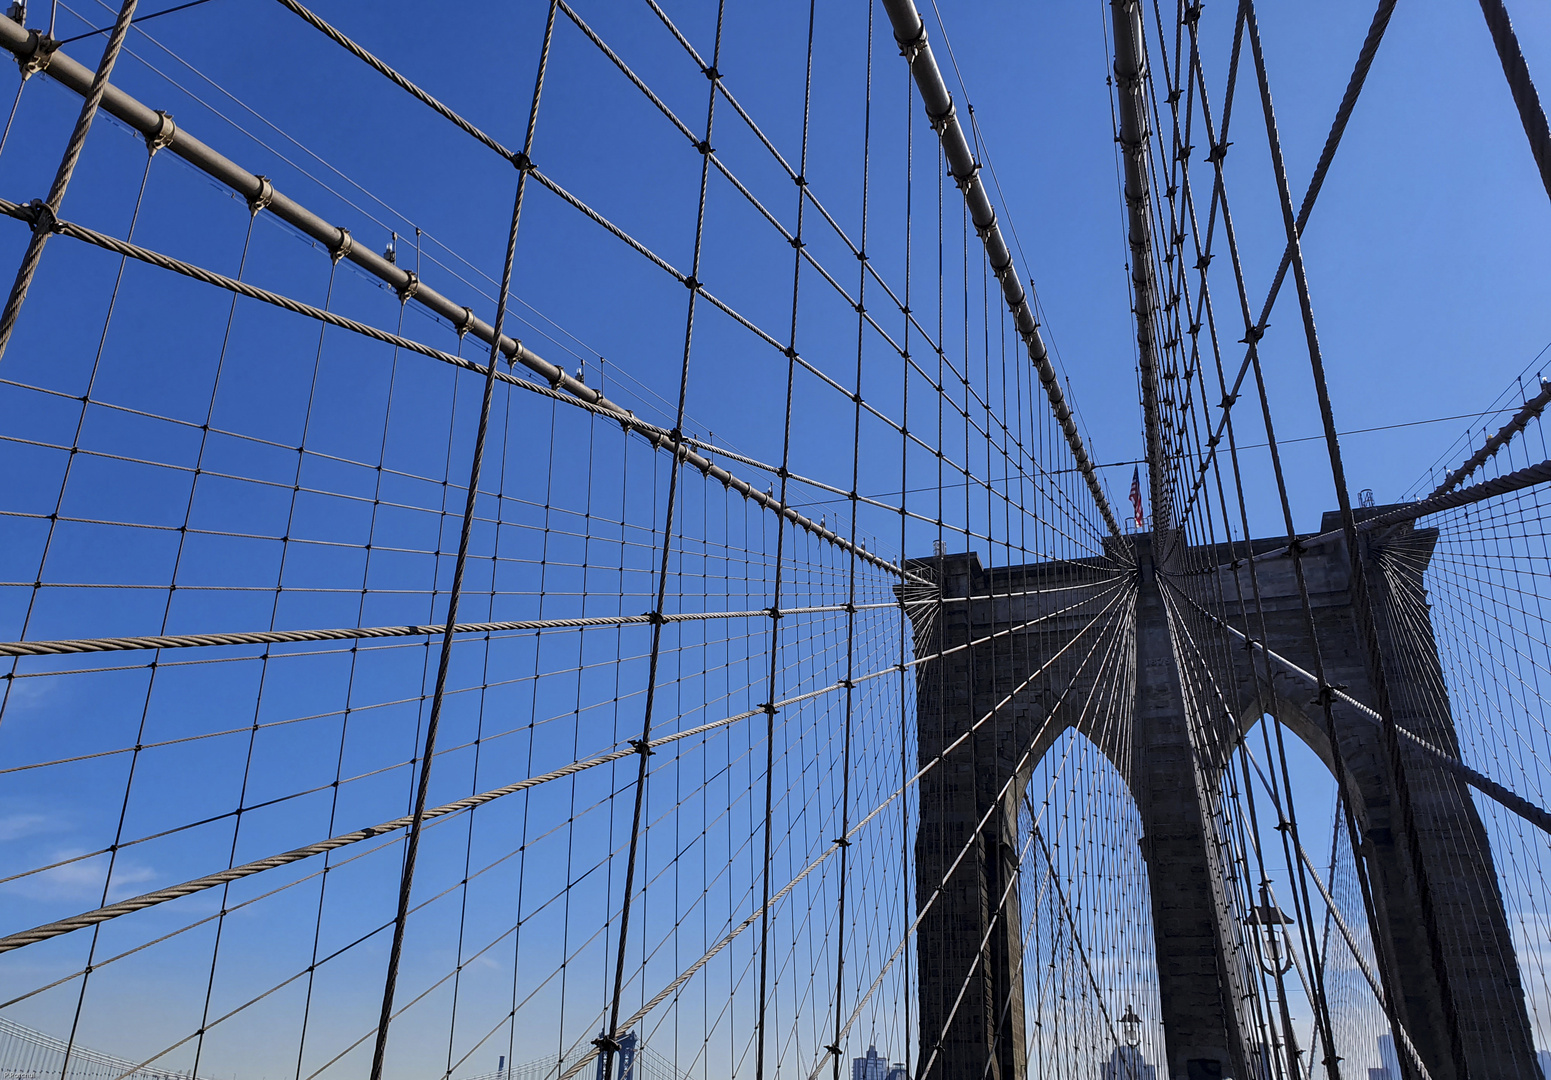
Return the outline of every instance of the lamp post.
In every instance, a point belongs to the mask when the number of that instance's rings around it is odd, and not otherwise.
[[[1127,1010],[1120,1020],[1125,1045],[1130,1049],[1131,1053],[1124,1055],[1125,1069],[1125,1080],[1142,1080],[1139,1067],[1142,1059],[1138,1048],[1141,1038],[1142,1019],[1135,1013],[1133,1006],[1128,1004]]]
[[[1285,1047],[1288,1075],[1293,1080],[1300,1080],[1302,1074],[1299,1061],[1300,1055],[1288,1006],[1284,976],[1292,968],[1294,958],[1290,944],[1284,962],[1281,946],[1286,926],[1294,922],[1269,899],[1269,882],[1262,882],[1260,889],[1261,905],[1252,907],[1246,922],[1256,927],[1265,942],[1265,948],[1257,959],[1262,971],[1274,979],[1277,988]],[[1269,967],[1264,958],[1269,954]]]

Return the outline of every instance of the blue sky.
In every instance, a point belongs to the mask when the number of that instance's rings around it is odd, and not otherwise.
[[[334,541],[289,555],[227,535],[179,543],[171,533],[80,526],[51,548],[48,580],[198,580],[253,584],[254,594],[68,593],[25,614],[25,588],[0,598],[8,637],[172,630],[430,621],[449,567],[426,552],[451,546],[478,384],[347,336],[246,303],[232,311],[222,293],[131,265],[122,279],[93,394],[180,424],[120,412],[92,420],[93,445],[270,481],[270,489],[204,480],[196,515],[212,534],[308,532]],[[1551,214],[1478,9],[1464,2],[1399,7],[1303,244],[1338,424],[1349,431],[1487,410],[1551,340]],[[398,261],[488,317],[516,178],[510,166],[383,82],[275,3],[216,0],[146,25],[213,84],[137,33],[114,81],[376,250],[396,239]],[[1035,280],[1045,329],[1098,462],[1130,462],[1142,449],[1102,4],[1014,4],[943,5],[947,42],[928,18],[962,110],[971,101],[1019,263]],[[472,618],[643,611],[664,471],[614,433],[524,400],[503,422],[502,466],[525,544],[548,506],[573,526],[544,556],[557,564],[539,602],[527,565]],[[529,191],[514,288],[525,342],[652,420],[670,422],[684,340],[685,289],[547,192]],[[540,168],[679,268],[691,259],[700,155],[562,18],[532,155]],[[8,707],[10,750],[25,756],[126,745],[146,699],[160,739],[203,729],[208,716],[273,717],[337,710],[352,676],[338,653],[283,678],[175,669],[154,678],[135,670],[19,685]],[[468,355],[481,351],[381,288],[262,215],[249,236],[247,208],[168,153],[152,161],[136,241]],[[545,4],[333,2],[317,10],[510,147],[521,143]],[[1263,4],[1267,56],[1295,197],[1311,171],[1371,14],[1358,4]],[[765,462],[781,456],[785,367],[778,352],[704,305],[697,316],[686,428]],[[5,377],[81,394],[95,359],[118,262],[56,239],[5,364]],[[867,7],[823,5],[815,45],[808,176],[813,191],[859,241]],[[799,160],[805,5],[730,5],[720,66],[735,94],[790,163]],[[791,314],[791,250],[719,179],[709,198],[702,278],[713,292],[783,341]],[[418,645],[366,658],[383,721],[351,749],[353,771],[390,770],[356,785],[356,817],[402,813],[408,757],[422,716],[428,657]],[[902,289],[905,118],[917,103],[878,13],[868,250],[893,288]],[[0,810],[35,861],[96,849],[123,793],[112,759],[72,770],[70,813],[38,812],[47,786],[18,781]],[[1282,228],[1258,111],[1242,81],[1227,167],[1238,237],[1256,307],[1281,254]],[[644,4],[598,3],[582,13],[691,129],[703,123],[708,84]],[[146,799],[144,830],[226,807],[246,761],[240,736],[209,755],[168,749],[137,780]],[[104,121],[93,135],[63,215],[120,236],[128,229],[147,158],[139,139]],[[0,162],[0,196],[23,202],[44,192],[79,99],[41,79],[28,86]],[[121,462],[84,464],[71,480],[78,515],[175,525],[190,503],[186,478]],[[1387,502],[1404,497],[1468,424],[1460,421],[1350,436],[1344,443],[1350,482]],[[724,640],[683,639],[684,715],[760,701],[760,637],[753,626]],[[853,441],[850,403],[803,377],[798,383],[791,468],[847,487]],[[1320,433],[1291,284],[1261,345],[1281,439]],[[589,706],[604,723],[540,746],[555,765],[633,731],[633,705],[578,682],[496,692],[491,711]],[[845,383],[857,359],[855,316],[809,272],[797,331],[803,355]],[[720,156],[784,223],[796,213],[796,187],[723,104],[713,142]],[[327,785],[340,754],[328,737],[280,732],[257,750],[259,789]],[[229,857],[225,825],[120,863],[114,896]],[[724,545],[710,576],[772,541],[758,515],[697,490],[686,504],[704,535]],[[1311,531],[1334,502],[1323,443],[1308,440],[1284,450],[1297,527]],[[35,895],[7,894],[21,922],[77,911],[101,885],[101,872],[75,863]],[[589,639],[590,659],[515,645],[499,662],[562,672],[624,650],[620,681],[641,678],[640,635]],[[871,337],[862,348],[869,401],[949,440],[919,395],[906,410],[887,348]],[[70,443],[73,404],[19,393],[5,401],[7,430],[39,442]],[[858,489],[891,500],[900,483],[895,434],[869,421],[862,426]],[[982,554],[993,562],[1090,551],[1092,516],[1073,513],[1051,530]],[[317,800],[270,817],[243,840],[248,858],[315,835],[329,808]],[[23,447],[12,508],[47,514],[61,473],[57,454]],[[927,554],[936,529],[865,511],[857,531],[888,558]],[[931,458],[910,452],[911,510],[961,523],[958,495],[940,502]],[[264,584],[315,585],[366,572],[365,537],[379,545],[372,596],[297,593],[276,602]],[[1244,450],[1254,530],[1282,528],[1264,450]],[[1551,71],[1551,13],[1522,1],[1513,10],[1532,72]],[[1233,8],[1210,4],[1202,24],[1212,89],[1220,100]],[[538,765],[496,742],[490,757],[448,769],[447,789]],[[7,581],[31,581],[42,525],[9,520]],[[768,569],[747,565],[745,593],[700,583],[705,610],[762,607]],[[948,337],[981,297],[977,263],[965,281],[949,260],[944,291]],[[810,251],[854,289],[857,261],[809,212]],[[716,10],[702,1],[672,8],[683,33],[708,56]],[[829,654],[791,657],[789,690],[839,677]],[[362,517],[380,476],[357,464],[382,452],[394,470],[377,495],[413,510]],[[110,20],[102,4],[59,6],[61,37]],[[138,1000],[129,979],[104,1034],[133,1041]],[[290,498],[298,443],[314,451],[307,482],[337,499]],[[581,828],[596,847],[629,816],[613,801]],[[1233,287],[1225,257],[1212,278],[1222,326],[1234,325]],[[935,318],[935,267],[917,264],[915,309]],[[267,909],[251,955],[308,905]],[[395,871],[388,861],[362,870],[357,896],[378,898]],[[831,604],[839,570],[832,564],[795,588]],[[750,744],[728,738],[723,766],[748,786]],[[936,202],[936,179],[917,157],[916,213]],[[1112,503],[1124,505],[1132,465],[1104,471]],[[880,627],[868,658],[888,664],[899,643]],[[469,736],[485,711],[457,711],[449,737]],[[586,512],[636,522],[635,530],[577,523]],[[199,436],[213,399],[213,421],[248,439]],[[19,254],[22,231],[0,229],[0,255]],[[1048,422],[1028,437],[1059,463]],[[1240,443],[1262,442],[1257,421],[1243,410]],[[833,523],[845,504],[815,501],[808,511]],[[597,799],[629,779],[597,773]],[[265,1055],[259,1036],[222,1053]],[[726,685],[696,683],[700,657]],[[454,678],[480,683],[476,656]],[[341,1010],[372,1011],[341,990]],[[210,358],[225,349],[218,391]],[[916,115],[918,154],[931,133]],[[68,47],[90,63],[90,41]]]

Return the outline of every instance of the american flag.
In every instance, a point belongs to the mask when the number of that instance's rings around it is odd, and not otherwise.
[[[1145,524],[1143,512],[1143,501],[1139,477],[1139,465],[1133,470],[1133,479],[1130,491],[1130,497],[1134,512],[1134,524],[1139,531]]]

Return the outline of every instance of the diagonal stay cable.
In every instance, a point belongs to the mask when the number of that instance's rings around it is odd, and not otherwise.
[[[494,337],[494,327],[374,251],[354,243],[348,230],[332,225],[277,190],[268,179],[248,172],[178,127],[168,118],[109,84],[102,97],[102,108],[132,129],[148,137],[257,206],[324,246],[337,259],[347,259],[403,296],[448,321],[457,332],[471,334],[483,342],[499,341],[501,355],[530,369],[551,384],[546,388],[501,372],[497,379],[607,416],[650,440],[659,449],[682,453],[686,462],[810,533],[850,552],[850,543],[691,450],[668,431],[649,424],[509,336]],[[485,366],[239,282],[91,230],[53,219],[52,229],[107,249],[434,358],[483,373]],[[87,94],[93,78],[87,69],[61,52],[50,51],[9,18],[0,17],[0,46],[77,93]],[[36,226],[38,210],[0,199],[0,212]],[[858,557],[893,574],[903,571],[858,547]]]
[[[406,828],[414,815],[407,815],[145,894],[0,938],[0,954],[246,877]],[[428,821],[469,810],[517,792],[637,754],[637,747],[630,747],[573,762],[551,771],[424,811],[423,820]],[[1092,602],[1091,599],[929,656],[889,666],[850,680],[857,683],[900,672],[1069,613]],[[765,713],[763,706],[652,740],[648,748],[654,749]],[[776,702],[773,707],[779,709],[845,688],[843,681]],[[1100,596],[1115,596],[1077,636],[1094,626],[1117,604],[1122,585],[1116,585]],[[860,823],[865,823],[881,811],[881,806]],[[947,753],[969,733],[942,752]],[[930,770],[930,763],[915,778]]]
[[[1547,194],[1551,196],[1551,130],[1507,11],[1502,0],[1478,0],[1485,18],[1540,175]]]
[[[549,387],[497,370],[496,380],[567,403],[608,418],[650,441],[656,449],[679,453],[688,464],[763,507],[783,515],[800,528],[848,552],[855,546],[859,558],[878,568],[897,575],[905,573],[898,567],[831,531],[689,448],[691,441],[641,419],[515,342],[502,352],[549,380]],[[52,227],[60,233],[193,279],[483,375],[487,370],[486,365],[237,280],[218,273],[115,238],[80,225],[55,219]],[[35,207],[0,199],[0,213],[31,223],[38,212]],[[478,321],[471,329],[469,325],[454,328],[474,333]]]
[[[6,642],[0,642],[0,656],[36,656],[176,648],[257,645],[429,636],[445,632],[445,624],[182,634]],[[838,604],[779,609],[775,614],[768,608],[754,610],[622,615],[455,624],[451,630],[455,634],[561,630],[648,624],[659,620],[668,623],[781,616],[898,608],[898,601],[856,605]],[[939,602],[934,599],[906,601],[913,605]]]
[[[1397,0],[1380,0],[1318,161],[1302,200],[1296,219],[1296,234],[1302,235],[1352,114],[1388,25]],[[1285,246],[1277,272],[1269,289],[1259,317],[1246,342],[1247,349],[1231,391],[1225,398],[1216,430],[1208,441],[1208,451],[1202,463],[1201,471],[1185,510],[1187,516],[1221,442],[1228,415],[1238,397],[1240,388],[1258,352],[1258,343],[1293,260],[1293,243]],[[1211,155],[1220,185],[1226,144],[1214,148]],[[1196,23],[1191,23],[1192,38],[1196,35]]]
[[[469,470],[469,476],[432,697],[429,710],[413,810],[406,838],[397,907],[383,987],[380,1021],[377,1029],[369,1080],[380,1080],[383,1071],[416,868],[418,851],[434,763],[436,741],[442,716],[456,633],[457,620],[476,515],[482,469],[496,387],[502,340],[515,265],[516,249],[529,172],[518,171],[495,316]],[[524,141],[524,153],[532,149],[553,36],[554,11],[552,6],[542,40]]]
[[[943,761],[946,756],[964,743],[1018,694],[1059,660],[1098,623],[1112,612],[1128,593],[1117,588],[1115,597],[1090,621],[1044,663],[982,716],[857,822],[848,833],[834,841],[768,901],[720,939],[705,953],[618,1027],[610,1036],[616,1040],[631,1030],[654,1009],[672,995],[734,940],[777,904],[836,851],[845,845],[865,827]],[[595,1048],[576,1062],[556,1080],[570,1080],[598,1054]]]
[[[1551,833],[1551,813],[1537,806],[1397,723],[1396,731],[1403,740],[1458,777],[1509,810],[1547,833]],[[1187,604],[1282,667],[1288,673],[1317,688],[1320,682],[1315,675],[1219,618],[1170,583]],[[1382,724],[1382,717],[1378,711],[1338,688],[1331,687],[1334,697],[1353,708],[1366,720],[1375,724]]]

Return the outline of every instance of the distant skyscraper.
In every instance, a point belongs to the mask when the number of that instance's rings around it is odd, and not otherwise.
[[[1117,1046],[1108,1061],[1104,1063],[1101,1072],[1101,1080],[1156,1080],[1157,1076],[1156,1066],[1148,1064],[1138,1048],[1129,1046]]]
[[[1382,1035],[1377,1040],[1379,1052],[1382,1064],[1380,1068],[1371,1068],[1367,1070],[1368,1080],[1401,1080],[1402,1074],[1399,1064],[1392,1035]]]
[[[1551,1051],[1545,1050],[1541,1050],[1537,1052],[1537,1062],[1543,1078],[1551,1078]]]
[[[906,1063],[896,1062],[890,1069],[887,1075],[887,1080],[909,1080]]]
[[[886,1055],[879,1055],[875,1046],[870,1046],[865,1056],[853,1059],[853,1067],[852,1080],[888,1080],[889,1068],[889,1063]]]

